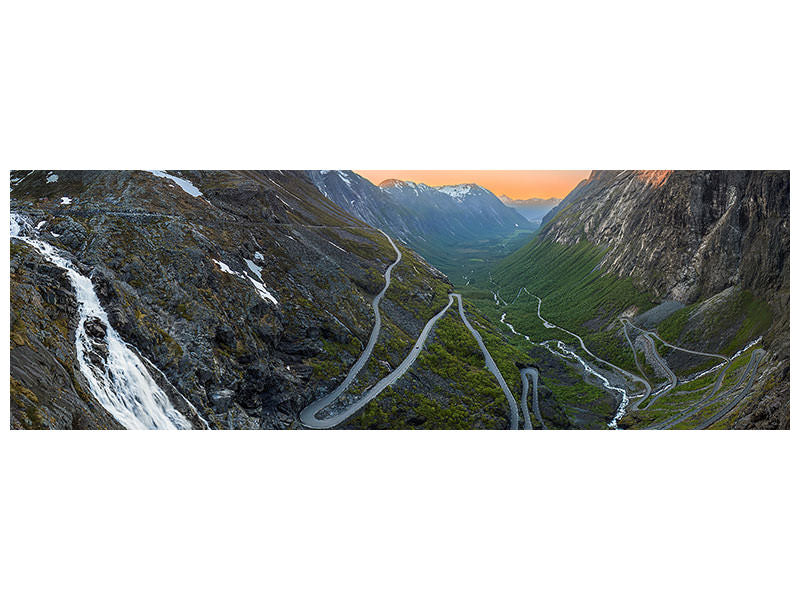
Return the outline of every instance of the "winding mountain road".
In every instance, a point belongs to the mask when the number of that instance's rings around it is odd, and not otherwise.
[[[622,368],[599,357],[590,351],[586,346],[582,337],[575,333],[560,326],[547,322],[541,315],[541,305],[542,299],[535,295],[538,301],[537,314],[547,328],[555,328],[577,339],[582,349],[590,356],[597,361],[646,386],[650,385],[644,379]]]
[[[730,366],[729,361],[717,377],[713,389],[694,405],[672,418],[664,422],[651,426],[650,429],[658,429],[662,430],[669,429],[683,422],[731,393],[740,386],[749,373],[750,379],[744,389],[730,402],[708,419],[698,425],[694,429],[702,429],[712,424],[723,417],[743,399],[751,389],[759,362],[765,354],[764,350],[758,349],[753,351],[747,366],[735,384],[720,396],[715,397]]]
[[[658,398],[666,394],[677,386],[677,378],[665,361],[655,350],[654,338],[669,348],[691,354],[720,359],[724,362],[714,368],[724,367],[718,375],[710,392],[703,396],[698,402],[667,421],[653,425],[648,429],[669,429],[691,417],[701,410],[709,406],[731,392],[726,392],[720,397],[716,397],[733,359],[720,354],[696,351],[674,345],[665,341],[655,332],[646,330],[630,322],[630,320],[621,318],[627,336],[627,327],[629,326],[637,330],[648,339],[655,353],[654,357],[667,371],[670,376],[670,384],[653,396],[645,409],[649,408]],[[738,387],[752,366],[754,376],[761,355],[756,356],[757,352],[764,352],[758,349],[751,356],[751,361],[739,380],[732,389]],[[726,415],[744,396],[737,396],[728,408],[716,413],[714,420],[708,420],[710,425]],[[752,385],[752,380],[745,390],[745,396]],[[702,424],[697,428],[703,428],[707,426]],[[641,401],[633,408],[637,409]],[[754,365],[753,359],[757,359]]]
[[[634,324],[628,318],[621,318],[620,320],[633,328],[658,340],[663,344],[668,347],[684,352],[697,355],[718,358],[724,361],[729,361],[728,357],[718,354],[696,351],[674,345],[669,343],[664,340],[655,332],[646,330]]]
[[[487,369],[495,376],[509,403],[510,415],[510,429],[519,429],[519,413],[517,403],[491,355],[488,351],[480,335],[469,322],[465,314],[463,307],[462,298],[460,294],[450,294],[451,299],[455,296],[458,300],[459,312],[463,322],[476,340],[484,356]]]
[[[462,321],[476,340],[484,356],[486,367],[496,378],[509,403],[511,429],[519,429],[519,414],[517,404],[496,364],[479,334],[467,319],[460,294],[450,293],[448,304],[425,324],[414,346],[400,365],[370,388],[356,401],[337,414],[319,418],[317,414],[334,404],[355,379],[371,356],[380,333],[381,319],[379,306],[391,282],[392,269],[401,261],[402,254],[393,241],[385,232],[379,230],[389,241],[397,254],[396,260],[388,267],[384,275],[386,285],[373,300],[372,305],[375,316],[375,323],[368,342],[360,356],[350,369],[344,380],[331,392],[313,402],[300,412],[300,421],[304,426],[314,429],[326,429],[338,426],[355,414],[387,387],[393,384],[403,376],[414,363],[421,352],[430,333],[437,322],[457,300]],[[530,430],[530,420],[528,416],[527,423]]]
[[[677,377],[666,362],[660,355],[656,349],[654,340],[651,332],[644,331],[631,324],[629,320],[621,318],[624,334],[633,354],[636,366],[643,377],[647,377],[639,361],[638,355],[634,344],[631,339],[627,329],[629,325],[642,332],[641,334],[645,341],[646,347],[649,343],[650,356],[662,369],[667,375],[670,381],[667,386],[652,394],[652,388],[648,381],[647,386],[646,393],[631,406],[631,410],[638,410],[642,403],[650,397],[650,402],[643,408],[647,409],[660,397],[664,395],[676,387],[677,383]]]
[[[646,344],[649,344],[650,351],[650,355],[652,358],[668,376],[669,382],[667,386],[659,390],[654,394],[652,396],[649,402],[644,408],[646,409],[650,408],[657,399],[668,393],[676,387],[678,382],[677,377],[671,369],[664,358],[661,357],[656,348],[654,339],[651,336],[645,335]]]
[[[522,407],[526,422],[525,429],[532,429],[527,403],[529,389],[532,389],[532,396],[531,398],[534,415],[541,425],[543,429],[548,429],[541,415],[538,399],[538,381],[539,371],[534,368],[528,367],[520,370],[522,386]],[[531,385],[527,382],[530,378]]]
[[[411,351],[398,367],[365,392],[358,400],[335,415],[319,418],[317,414],[335,402],[344,390],[341,384],[331,393],[309,405],[301,412],[300,420],[306,427],[314,429],[327,429],[339,425],[354,415],[369,402],[376,397],[387,387],[397,382],[415,362],[421,352],[428,337],[436,323],[449,309],[457,299],[462,320],[477,342],[484,355],[487,369],[495,376],[509,403],[510,411],[510,429],[518,429],[519,416],[516,402],[495,362],[486,348],[480,335],[471,325],[464,312],[461,295],[450,292],[448,304],[426,323]]]
[[[381,319],[379,306],[390,284],[392,270],[401,260],[402,254],[391,238],[383,230],[378,230],[387,238],[397,255],[395,260],[384,272],[385,284],[382,290],[375,297],[372,302],[372,306],[375,317],[375,322],[369,340],[362,353],[357,360],[351,367],[346,377],[332,392],[317,400],[303,410],[301,414],[301,422],[309,424],[314,423],[313,415],[326,406],[330,405],[339,398],[344,391],[348,388],[369,359],[371,355],[380,333]]]
[[[754,382],[758,366],[763,357],[767,353],[761,349],[757,349],[751,354],[751,358],[745,371],[737,383],[737,387],[749,373],[749,377],[747,385],[728,403],[721,408],[710,417],[706,419],[696,426],[696,429],[704,429],[712,425],[721,419],[738,405],[750,391]],[[727,394],[723,394],[723,397]]]
[[[623,320],[623,328],[624,334],[632,350],[637,368],[644,377],[643,370],[639,362],[638,356],[636,352],[635,347],[628,333],[627,326]],[[631,406],[631,410],[638,410],[640,405],[652,394],[652,388],[649,382],[644,378],[645,390],[644,395],[633,404]]]
[[[676,375],[656,349],[655,340],[659,341],[665,346],[681,352],[718,359],[724,361],[711,369],[700,374],[701,376],[723,367],[716,379],[711,390],[696,403],[685,409],[678,415],[660,423],[652,425],[647,429],[668,429],[688,419],[702,410],[733,394],[749,375],[747,385],[729,401],[712,415],[700,423],[694,428],[703,429],[712,425],[721,419],[737,406],[751,390],[757,371],[758,365],[765,353],[762,349],[755,350],[751,355],[749,363],[735,384],[717,397],[725,375],[734,359],[758,342],[760,338],[752,342],[730,358],[720,354],[691,350],[666,342],[656,332],[643,329],[626,318],[619,319],[622,324],[625,337],[634,355],[635,362],[640,373],[644,376],[644,372],[637,356],[635,346],[627,327],[635,328],[645,339],[645,343],[653,360],[666,374],[669,380],[668,384],[654,393],[651,385],[646,378],[637,376],[611,363],[600,358],[588,350],[581,336],[564,328],[549,322],[541,315],[542,298],[530,293],[525,287],[520,289],[538,300],[537,315],[547,329],[557,329],[577,339],[582,349],[594,359],[643,384],[645,391],[630,408],[637,411],[645,401],[650,400],[644,408],[650,408],[654,402],[677,387],[679,383]],[[523,375],[523,411],[526,417],[526,426],[529,418],[526,407],[528,386],[525,375]],[[610,427],[624,414],[624,398],[621,404]],[[522,335],[505,321],[505,313],[501,319],[516,335]],[[557,355],[547,344],[556,340],[538,343]],[[583,362],[576,353],[569,351],[574,357]],[[538,413],[537,418],[545,425]],[[539,408],[534,402],[534,411]]]
[[[317,418],[317,413],[332,404],[342,393],[343,389],[334,395],[341,385],[332,393],[314,402],[302,411],[300,417],[301,422],[307,427],[315,429],[327,429],[339,425],[354,415],[387,387],[395,383],[413,364],[422,350],[425,342],[430,332],[436,323],[447,311],[453,303],[454,294],[450,294],[448,305],[426,323],[413,348],[400,365],[363,394],[361,398],[338,413],[329,417]]]

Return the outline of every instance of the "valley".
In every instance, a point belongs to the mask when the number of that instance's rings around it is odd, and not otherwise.
[[[596,428],[598,418],[606,418],[608,425],[626,428],[788,427],[788,276],[787,263],[788,175],[784,172],[597,172],[577,186],[528,245],[478,275],[463,293],[491,318],[506,325],[520,344],[542,348],[572,365],[575,384],[592,383],[617,397],[615,414],[587,393],[582,407],[564,406],[573,416]],[[674,213],[675,200],[662,204],[661,194],[679,195],[687,204],[688,212]],[[655,222],[642,220],[660,206],[664,212]],[[677,245],[664,230],[671,230],[685,241]],[[542,379],[547,386],[548,371],[540,368]],[[655,250],[641,254],[647,243]],[[765,221],[771,223],[769,232],[763,229]]]
[[[788,428],[788,174],[784,172],[594,172],[548,213],[540,230],[486,189],[469,183],[437,187],[391,179],[377,186],[351,171],[38,171],[12,172],[11,259],[12,305],[11,428],[42,428],[581,429]]]

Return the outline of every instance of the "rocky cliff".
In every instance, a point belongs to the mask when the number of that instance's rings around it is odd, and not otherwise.
[[[544,226],[543,238],[570,245],[583,238],[609,249],[600,266],[607,272],[631,277],[657,295],[684,302],[713,295],[732,285],[738,284],[768,293],[788,289],[788,255],[789,173],[777,171],[596,171],[557,207],[557,217]]]

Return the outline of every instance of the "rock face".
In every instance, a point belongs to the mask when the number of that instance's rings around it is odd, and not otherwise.
[[[325,198],[305,173],[253,171],[58,171],[12,172],[12,211],[26,221],[27,236],[48,243],[89,279],[113,329],[141,357],[157,383],[194,427],[206,421],[211,428],[285,428],[298,426],[298,413],[314,399],[337,385],[366,344],[373,326],[372,299],[383,286],[383,271],[397,257],[386,237]],[[75,334],[78,323],[76,296],[65,274],[28,243],[11,238],[11,425],[15,428],[119,428],[118,424],[97,401],[76,364]],[[425,322],[448,303],[449,281],[412,251],[402,247],[403,256],[382,305],[382,337],[354,387],[362,389],[401,362]],[[108,354],[106,325],[98,319],[87,319],[84,325],[88,346],[87,361],[102,371]],[[457,395],[445,385],[439,393],[445,403]]]
[[[351,171],[309,171],[309,175],[323,194],[339,206],[369,224],[380,228],[425,253],[427,249],[441,248],[453,244],[462,244],[493,237],[507,236],[522,227],[531,227],[527,219],[510,207],[506,206],[494,194],[482,187],[474,184],[434,187],[423,184],[389,179],[377,186]]]
[[[585,240],[606,250],[597,270],[631,280],[655,299],[700,305],[723,305],[733,291],[765,302],[772,314],[769,329],[763,336],[768,356],[763,370],[769,375],[760,378],[733,427],[787,428],[789,420],[788,384],[789,328],[789,173],[785,171],[595,171],[575,188],[544,220],[539,238],[569,247]],[[705,348],[721,347],[717,339],[699,339]]]
[[[766,292],[788,289],[788,251],[789,173],[777,171],[595,171],[556,207],[556,216],[543,226],[543,237],[564,244],[572,244],[583,238],[609,249],[600,267],[607,272],[632,278],[657,295],[685,303],[713,295],[734,284]]]

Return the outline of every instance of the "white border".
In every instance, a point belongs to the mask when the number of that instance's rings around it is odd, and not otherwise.
[[[2,169],[21,168],[523,168],[790,168],[797,164],[797,14],[788,2],[670,2],[451,3],[299,2],[272,4],[143,1],[134,3],[28,1],[5,7]],[[438,597],[653,598],[782,598],[796,595],[797,435],[793,432],[743,433],[398,433],[282,432],[191,435],[0,432],[6,484],[2,496],[5,598],[315,597],[380,598]],[[8,281],[3,280],[4,315],[8,315]]]

